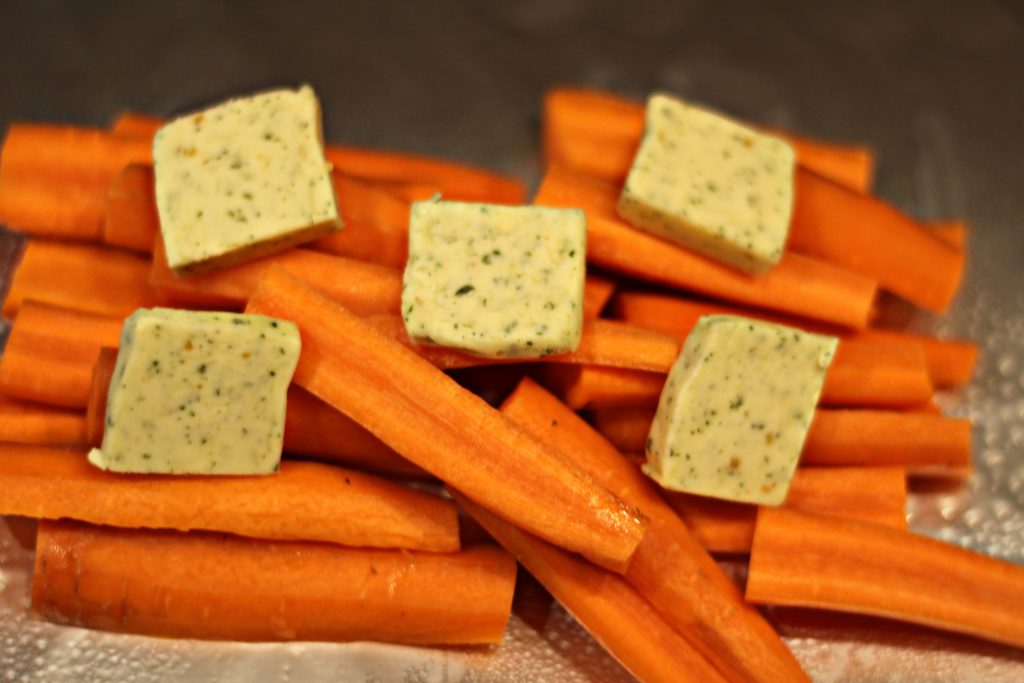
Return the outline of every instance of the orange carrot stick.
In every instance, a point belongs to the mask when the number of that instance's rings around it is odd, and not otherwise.
[[[341,231],[312,243],[311,247],[339,255],[397,268],[404,268],[408,251],[408,226],[410,203],[365,181],[343,175],[335,172],[333,178],[340,210],[345,226]]]
[[[402,275],[399,271],[388,267],[301,248],[289,250],[212,272],[180,278],[168,266],[162,240],[156,240],[149,282],[163,303],[177,307],[241,310],[263,275],[275,263],[294,274],[302,276],[319,291],[359,315],[390,313],[397,314],[400,310]]]
[[[294,381],[362,425],[398,453],[499,514],[559,546],[581,553],[601,565],[622,572],[643,536],[645,521],[635,512],[491,408],[413,352],[380,336],[375,330],[282,269],[273,267],[264,277],[246,310],[295,321],[303,337],[303,346]]]
[[[877,339],[897,343],[901,340],[917,344],[922,348],[930,377],[936,387],[956,387],[969,383],[974,371],[979,352],[978,345],[974,342],[963,340],[945,340],[911,333],[876,329],[863,331],[860,336],[870,339]]]
[[[945,312],[956,293],[963,273],[964,252],[941,241],[926,228],[879,200],[859,194],[808,171],[798,169],[795,177],[796,195],[788,245],[794,251],[817,257],[861,273],[878,281],[880,286],[917,305],[937,313]]]
[[[420,553],[402,550],[355,549],[316,543],[269,543],[223,535],[114,529],[71,523],[40,522],[31,605],[35,615],[57,623],[146,635],[240,641],[377,641],[416,644],[474,644],[499,642],[509,618],[516,570],[513,558],[500,549],[482,546],[451,554]]]
[[[153,170],[151,166],[140,164],[133,164],[124,168],[112,181],[107,191],[104,206],[103,241],[108,244],[133,250],[148,252],[152,251],[154,242],[160,232],[155,197]]]
[[[93,447],[97,447],[101,445],[105,427],[106,412],[109,388],[116,364],[118,349],[110,347],[103,347],[100,351],[93,366],[88,403],[86,408],[87,444]]]
[[[805,680],[806,676],[787,648],[760,615],[741,600],[734,586],[660,497],[654,484],[570,409],[530,380],[524,380],[502,406],[502,411],[535,437],[547,443],[586,472],[647,515],[650,525],[624,576],[694,648],[701,652],[727,679],[746,681],[782,681]]]
[[[62,125],[17,123],[10,126],[3,146],[1,163],[4,174],[31,175],[56,182],[71,180],[77,180],[100,187],[106,187],[117,173],[130,163],[152,163],[151,143],[149,139],[119,136],[99,129]]]
[[[44,446],[83,446],[87,444],[86,417],[80,412],[62,409],[19,400],[5,396],[0,396],[0,442]]]
[[[588,275],[585,282],[584,299],[584,318],[588,320],[597,319],[606,307],[614,294],[616,286],[614,280],[594,275]]]
[[[87,407],[92,381],[92,369],[103,346],[117,346],[123,321],[119,318],[50,306],[29,301],[24,304],[13,326],[3,354],[0,358],[0,389],[9,396],[44,403],[49,405],[83,409]]]
[[[656,405],[665,382],[665,374],[591,365],[561,365],[549,364],[544,367],[543,383],[564,402],[573,409],[605,409],[639,407],[652,407]]]
[[[166,118],[130,111],[125,111],[118,115],[114,120],[110,128],[110,132],[116,135],[152,138],[156,131],[166,123]]]
[[[373,180],[368,178],[358,178],[356,179],[373,186],[407,202],[420,201],[425,201],[443,193],[441,185],[417,182]]]
[[[825,469],[797,468],[784,507],[826,516],[860,520],[903,530],[907,528],[905,512],[907,493],[905,470],[898,467],[855,468]],[[664,492],[665,499],[680,515],[694,535],[710,553],[749,553],[752,545],[758,507],[675,492]]]
[[[543,133],[544,149],[549,162],[562,163],[581,172],[613,182],[620,182],[625,178],[632,163],[644,126],[644,105],[606,92],[580,88],[559,87],[548,91],[544,100]],[[800,165],[858,192],[868,192],[873,181],[874,155],[866,148],[821,142],[774,130],[765,131],[784,138],[793,146]]]
[[[938,221],[926,221],[925,223],[933,235],[950,245],[959,249],[964,249],[966,245],[969,231],[966,222],[960,218],[956,220]]]
[[[0,164],[0,222],[11,228],[34,236],[89,241],[97,241],[101,235],[104,210],[104,196],[106,185],[103,181],[74,178],[51,178],[32,169],[19,169]]]
[[[493,172],[438,158],[406,153],[333,145],[328,145],[325,151],[328,159],[340,173],[376,181],[421,183],[439,186],[445,199],[510,204],[521,204],[525,197],[525,188],[518,180]]]
[[[650,603],[623,578],[531,536],[453,491],[455,499],[530,572],[602,646],[639,680],[653,682],[693,681],[702,683],[727,680],[698,651],[662,618]]]
[[[218,531],[263,539],[320,541],[360,547],[405,548],[442,552],[459,550],[457,514],[450,501],[367,474],[313,462],[282,462],[279,473],[260,477],[220,477],[112,474],[89,465],[85,452],[50,448],[0,445],[0,513],[47,519],[67,518],[118,527]]]
[[[147,284],[148,261],[140,256],[125,251],[89,245],[40,240],[30,240],[16,269],[3,308],[3,315],[13,317],[26,298],[49,304],[109,315],[126,316],[138,308],[153,304],[153,295]]]
[[[764,275],[751,277],[633,228],[618,218],[615,209],[619,192],[612,186],[554,166],[549,169],[535,201],[539,205],[582,208],[586,211],[588,232],[587,253],[588,261],[615,271],[652,281],[725,299],[852,328],[866,327],[875,293],[875,283],[868,278],[801,255],[787,253],[778,265]]]
[[[888,617],[975,636],[1024,648],[1024,568],[927,537],[863,522],[823,517],[791,510],[762,508],[758,513],[746,591],[747,599],[759,604],[786,605],[819,608]]]

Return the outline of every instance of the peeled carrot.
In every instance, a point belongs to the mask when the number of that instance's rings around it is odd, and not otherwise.
[[[448,554],[346,548],[328,544],[260,542],[226,535],[117,529],[45,521],[40,523],[32,591],[32,610],[38,616],[58,623],[154,636],[243,641],[377,641],[416,644],[476,644],[500,642],[510,613],[516,569],[513,558],[498,548],[483,546]]]
[[[337,170],[344,174],[376,181],[416,183],[423,183],[438,186],[445,199],[510,204],[521,204],[525,198],[525,188],[518,180],[499,174],[459,163],[438,158],[406,153],[333,145],[328,145],[325,151],[327,158]]]
[[[778,265],[764,275],[751,277],[633,228],[618,218],[615,209],[618,193],[614,186],[553,166],[548,171],[535,200],[538,205],[583,208],[587,214],[587,261],[614,271],[683,289],[846,327],[861,328],[866,326],[876,291],[875,283],[868,278],[817,260],[796,254],[786,254]]]
[[[491,408],[413,352],[384,338],[360,319],[344,310],[281,268],[274,267],[264,277],[246,310],[295,321],[303,337],[303,348],[295,375],[295,382],[356,421],[404,457],[503,516],[559,546],[575,551],[612,570],[623,571],[643,535],[645,521],[635,512]]]
[[[149,138],[155,135],[156,131],[166,123],[165,118],[126,110],[117,116],[110,127],[110,132],[116,135]]]
[[[643,104],[602,91],[581,88],[559,87],[546,92],[544,103],[543,130],[544,149],[549,162],[561,163],[585,173],[614,182],[620,181],[626,176],[631,165],[645,124]],[[774,130],[768,132],[784,138],[793,146],[800,165],[859,192],[869,192],[873,178],[874,156],[868,148],[821,142]]]
[[[927,221],[926,224],[932,234],[948,244],[959,249],[964,249],[966,245],[969,230],[965,221],[961,219],[956,220],[940,221]]]
[[[971,635],[1024,648],[1024,568],[927,537],[863,522],[823,517],[791,510],[762,508],[758,513],[746,591],[747,599],[759,604],[800,606],[882,616]]]
[[[656,405],[665,382],[666,374],[610,367],[587,365],[561,365],[549,364],[544,367],[543,383],[573,409],[627,408],[632,407],[652,407]]]
[[[336,172],[333,177],[339,208],[345,227],[339,232],[311,243],[311,247],[339,255],[396,268],[404,268],[408,252],[408,226],[410,207],[409,202],[375,186],[371,182],[343,175]]]
[[[178,277],[168,266],[162,240],[158,239],[154,251],[149,283],[164,304],[181,307],[241,310],[264,273],[275,263],[304,278],[319,291],[359,315],[400,312],[402,273],[388,267],[306,249],[292,249],[224,269],[187,277]]]
[[[711,661],[727,679],[742,681],[804,681],[807,677],[789,651],[760,614],[742,601],[734,585],[696,541],[672,510],[661,500],[653,483],[571,410],[530,380],[524,380],[502,406],[502,411],[535,437],[547,443],[602,484],[642,511],[650,520],[650,525],[624,576],[689,643]]]
[[[651,682],[693,681],[701,683],[727,680],[697,650],[663,619],[650,603],[623,578],[542,541],[528,534],[453,491],[456,500],[530,572],[602,646],[639,680]]]
[[[110,347],[102,347],[93,365],[88,402],[86,409],[86,420],[87,442],[90,446],[97,447],[101,445],[105,427],[105,422],[109,388],[116,364],[118,349]]]
[[[89,465],[85,452],[50,448],[0,445],[0,513],[47,519],[67,518],[118,527],[218,531],[262,539],[319,541],[359,547],[406,548],[448,553],[459,549],[457,517],[453,504],[431,494],[414,490],[369,474],[312,462],[282,462],[280,471],[272,476],[222,477],[112,474]]]
[[[86,417],[80,412],[62,409],[20,400],[0,395],[0,442],[44,446],[83,446],[87,444]]]
[[[947,310],[959,286],[964,266],[964,253],[931,234],[928,229],[881,201],[859,194],[808,171],[798,169],[795,177],[796,193],[788,246],[792,250],[829,261],[877,280],[880,286],[915,304],[937,313]]]
[[[140,164],[131,164],[123,169],[113,179],[106,193],[102,234],[103,241],[108,244],[137,251],[150,252],[159,233],[159,226],[155,196],[153,170],[151,166]]]
[[[979,352],[978,346],[975,342],[964,340],[946,340],[910,333],[876,329],[863,331],[862,336],[869,339],[876,339],[892,342],[901,340],[920,345],[923,351],[928,371],[933,383],[938,387],[956,387],[969,383],[974,371]]]
[[[905,509],[907,497],[906,472],[900,467],[844,468],[817,469],[800,467],[795,472],[784,507],[826,516],[860,520],[903,530],[907,528]],[[694,535],[709,552],[724,553],[749,553],[752,544],[758,507],[675,492],[664,492],[664,497],[681,516]]]
[[[33,171],[15,169],[9,170],[7,165],[0,165],[0,222],[11,228],[34,236],[74,240],[95,241],[99,239],[103,224],[105,182],[88,179],[68,178],[51,178]]]
[[[589,274],[586,278],[584,296],[584,319],[589,320],[598,318],[606,307],[614,294],[616,286],[614,281],[608,278]]]
[[[152,163],[151,143],[149,139],[120,136],[99,129],[62,125],[16,123],[9,127],[4,143],[1,162],[5,178],[15,175],[20,177],[33,176],[55,182],[76,180],[105,187],[120,170],[132,163]]]
[[[13,317],[24,300],[31,299],[44,303],[102,314],[125,316],[140,307],[153,305],[153,295],[147,284],[148,260],[126,251],[89,245],[32,239],[28,242],[21,260],[15,270],[3,307],[3,315]]]
[[[945,474],[969,471],[971,464],[971,422],[966,419],[950,418],[918,412],[899,412],[856,410],[818,410],[815,415],[802,452],[801,465],[816,465],[903,466],[912,474]]]
[[[92,380],[92,368],[103,346],[117,346],[123,321],[119,318],[30,302],[24,304],[13,326],[3,354],[0,358],[0,388],[6,395],[56,406],[85,409],[88,403]]]

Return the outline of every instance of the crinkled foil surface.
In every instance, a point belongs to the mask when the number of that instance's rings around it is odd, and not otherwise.
[[[21,118],[103,124],[124,107],[171,114],[224,96],[272,85],[312,82],[322,96],[327,138],[450,156],[536,180],[541,170],[536,127],[543,88],[555,83],[585,83],[637,96],[663,88],[748,118],[826,138],[866,142],[880,152],[878,193],[920,218],[966,217],[971,225],[969,266],[961,293],[950,312],[940,319],[889,301],[885,314],[892,325],[977,340],[984,350],[972,385],[940,399],[945,412],[974,420],[975,474],[964,487],[916,484],[907,514],[913,530],[1024,565],[1024,194],[1021,190],[1024,39],[1021,6],[1011,2],[943,3],[592,3],[577,0],[488,3],[454,0],[435,3],[212,3],[190,0],[172,3],[23,3],[0,23],[0,125]],[[119,636],[41,623],[27,616],[31,558],[0,521],[0,682],[161,681],[618,681],[630,677],[522,572],[513,619],[501,647],[479,650],[430,650],[367,644],[227,644]],[[816,682],[916,681],[1024,681],[1024,651],[877,619],[779,609],[768,614]],[[15,242],[4,235],[0,251],[9,254]],[[742,581],[742,565],[727,567]]]

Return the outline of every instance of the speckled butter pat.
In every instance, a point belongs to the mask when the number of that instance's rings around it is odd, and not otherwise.
[[[774,506],[784,502],[838,339],[741,317],[716,315],[701,317],[688,337],[666,381],[647,443],[647,462],[643,470],[665,488],[706,496]]]
[[[335,232],[342,227],[328,164],[324,159],[319,103],[311,88],[305,86],[297,90],[279,90],[232,100],[204,111],[177,118],[161,128],[154,137],[153,152],[157,208],[169,266],[180,274],[196,273],[244,261]]]
[[[794,150],[782,140],[750,129],[716,113],[695,107],[658,93],[647,101],[645,132],[619,200],[618,212],[626,221],[665,239],[671,240],[722,263],[752,273],[763,273],[780,260],[788,233],[793,200]]]
[[[462,349],[478,355],[493,357],[537,357],[576,349],[582,333],[586,233],[585,216],[581,210],[507,206],[454,202],[429,201],[413,203],[409,229],[409,258],[404,277],[402,311],[406,329],[413,339]]]
[[[183,474],[266,474],[278,469],[282,446],[287,389],[297,363],[301,345],[299,333],[294,323],[263,316],[154,308],[137,310],[125,323],[118,358],[109,390],[103,446],[90,452],[88,461],[100,468],[120,472]]]

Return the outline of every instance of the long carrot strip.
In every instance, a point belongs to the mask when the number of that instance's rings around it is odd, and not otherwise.
[[[876,329],[863,331],[860,336],[870,339],[877,339],[889,342],[905,342],[916,343],[922,348],[930,377],[936,387],[957,387],[969,383],[974,371],[979,353],[979,347],[975,342],[964,340],[946,340],[910,333]]]
[[[872,280],[829,264],[796,254],[786,254],[778,265],[764,275],[751,277],[635,229],[619,219],[614,211],[619,193],[611,185],[553,166],[548,171],[535,200],[535,204],[560,207],[578,207],[586,211],[588,232],[587,253],[588,261],[615,271],[652,281],[725,299],[852,328],[866,327],[876,288]]]
[[[960,218],[956,220],[934,221],[927,221],[926,224],[932,234],[948,244],[959,249],[964,249],[967,242],[969,230],[966,222]]]
[[[408,202],[428,200],[443,193],[441,185],[418,182],[375,180],[368,178],[356,178],[362,181],[403,200]]]
[[[940,240],[925,227],[879,200],[859,194],[808,171],[798,169],[795,177],[796,191],[788,248],[843,266],[877,280],[880,286],[915,304],[940,314],[947,309],[959,286],[964,266],[964,252]]]
[[[701,683],[727,680],[697,650],[663,619],[650,603],[624,579],[528,534],[453,491],[455,499],[530,572],[602,646],[639,680],[653,682],[691,681]]]
[[[115,135],[151,138],[166,122],[165,118],[132,111],[126,111],[119,114],[113,121],[109,130]]]
[[[411,351],[382,337],[372,328],[280,268],[273,268],[265,275],[246,310],[293,320],[303,336],[303,347],[294,381],[337,409],[343,411],[400,454],[497,513],[561,547],[577,551],[601,565],[622,572],[642,538],[645,522],[640,516],[485,403]]]
[[[860,520],[903,530],[907,528],[905,512],[907,491],[905,471],[900,467],[840,468],[829,469],[797,468],[784,507],[826,516]],[[710,553],[748,553],[752,546],[758,507],[754,506],[673,492],[664,492],[665,499],[681,516],[694,535]]]
[[[72,523],[41,522],[39,529],[31,606],[36,615],[58,623],[157,636],[242,641],[300,640],[305,641],[377,641],[416,644],[474,644],[499,642],[509,618],[516,570],[513,558],[498,548],[482,546],[447,555],[397,550],[355,549],[316,543],[269,543],[223,535],[111,529]]]
[[[151,166],[140,164],[133,164],[126,167],[115,176],[108,189],[105,198],[102,235],[104,243],[137,251],[150,252],[159,233],[159,226],[155,196],[153,170]]]
[[[149,282],[164,304],[181,307],[208,307],[222,309],[241,310],[263,275],[274,263],[304,278],[319,291],[358,315],[392,313],[400,312],[402,273],[392,268],[306,249],[293,249],[216,271],[188,277],[178,277],[168,266],[162,240],[156,240]]]
[[[151,143],[149,139],[116,135],[99,129],[62,125],[16,123],[9,127],[4,143],[0,163],[4,168],[4,174],[30,175],[56,181],[75,179],[106,186],[119,171],[131,163],[152,163]]]
[[[608,278],[594,275],[588,275],[585,282],[584,299],[584,319],[589,320],[598,318],[607,306],[615,291],[616,285],[614,281]]]
[[[575,351],[532,358],[511,357],[502,359],[481,357],[446,347],[416,344],[408,336],[402,319],[398,316],[379,315],[368,318],[367,322],[381,335],[413,350],[439,368],[450,369],[511,363],[538,362],[581,364],[657,372],[666,374],[679,353],[679,343],[672,337],[609,320],[597,319],[585,322],[579,346]]]
[[[644,108],[642,104],[602,91],[580,88],[560,87],[547,91],[544,100],[543,133],[544,148],[547,158],[585,173],[614,182],[623,180],[631,166],[644,126]],[[800,165],[861,193],[870,191],[874,168],[874,156],[868,148],[821,142],[774,130],[768,132],[784,138],[793,146]]]
[[[45,303],[108,315],[126,316],[137,308],[153,304],[153,295],[147,283],[148,260],[126,251],[95,246],[33,239],[28,242],[21,260],[15,271],[3,308],[3,314],[8,317],[15,315],[24,300],[31,299]]]
[[[1024,568],[927,537],[863,522],[822,517],[791,510],[764,508],[758,513],[746,591],[746,599],[761,604],[786,605],[819,608],[887,617],[958,632],[1024,648]]]
[[[47,519],[67,518],[118,527],[217,531],[263,539],[320,541],[358,547],[406,548],[448,553],[459,549],[457,515],[453,505],[444,499],[368,474],[317,463],[283,461],[279,473],[263,477],[218,477],[147,475],[119,475],[102,471],[88,464],[85,452],[49,448],[0,445],[0,513]]]
[[[87,444],[86,417],[80,412],[62,409],[19,400],[0,395],[0,442],[44,446],[83,446]]]
[[[339,232],[311,243],[311,247],[339,255],[397,268],[404,268],[408,252],[408,226],[410,203],[366,181],[335,173],[333,179],[341,214],[345,227]]]
[[[101,235],[104,212],[105,181],[73,178],[68,179],[54,178],[21,169],[10,169],[5,165],[0,167],[0,222],[11,228],[34,236],[89,241],[97,241]]]
[[[0,358],[0,388],[6,395],[50,405],[86,409],[91,388],[93,366],[103,346],[117,346],[123,320],[119,318],[50,306],[29,301],[22,308],[13,326],[3,354]]]
[[[656,405],[665,382],[665,374],[609,367],[585,365],[558,365],[552,364],[544,366],[543,384],[573,409],[605,409],[639,407],[652,407]]]
[[[548,443],[564,456],[648,516],[650,525],[624,576],[692,646],[703,654],[730,680],[755,681],[781,681],[804,680],[806,676],[783,643],[758,613],[743,602],[731,582],[691,535],[676,515],[660,498],[653,484],[570,409],[530,380],[524,380],[502,406],[502,411],[535,437]]]

